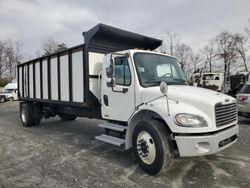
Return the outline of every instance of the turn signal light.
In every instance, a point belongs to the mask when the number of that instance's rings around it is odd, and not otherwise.
[[[244,101],[248,99],[250,97],[246,96],[239,96],[239,101]]]

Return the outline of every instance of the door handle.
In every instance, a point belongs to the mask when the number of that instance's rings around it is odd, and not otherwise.
[[[128,92],[128,88],[122,88],[122,93],[124,93]]]
[[[114,90],[114,87],[112,87],[112,91],[115,92],[125,93],[128,92],[128,88],[121,88],[121,90]]]

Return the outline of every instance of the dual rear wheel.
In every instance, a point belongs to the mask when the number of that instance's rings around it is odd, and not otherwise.
[[[26,127],[32,126],[39,125],[43,116],[42,109],[42,107],[37,103],[26,103],[26,102],[20,104],[20,115],[21,121],[23,126]],[[66,114],[59,114],[59,117],[64,121],[71,121],[76,119],[77,117],[77,116]]]
[[[20,108],[20,116],[22,124],[25,127],[33,126],[35,125],[39,125],[41,121],[42,115],[42,111],[40,105],[35,103],[21,103]]]

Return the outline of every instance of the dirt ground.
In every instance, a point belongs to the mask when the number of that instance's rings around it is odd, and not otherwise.
[[[99,121],[80,118],[72,122],[64,122],[57,118],[52,118],[48,120],[42,120],[41,126],[26,128],[22,127],[19,118],[19,106],[18,102],[0,103],[0,187],[3,188],[7,187],[11,188],[18,187],[84,187],[169,187],[200,187],[250,187],[250,119],[240,118],[240,139],[235,145],[215,155],[201,157],[183,158],[175,159],[172,169],[166,174],[162,176],[149,176],[140,169],[131,151],[127,151],[95,140],[95,136],[101,134],[104,130],[96,125]]]

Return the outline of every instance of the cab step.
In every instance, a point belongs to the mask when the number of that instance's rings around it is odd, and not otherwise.
[[[104,134],[101,135],[97,136],[96,135],[95,139],[100,141],[104,141],[103,142],[111,144],[117,146],[123,146],[121,145],[125,144],[125,140],[123,139],[108,135]]]
[[[98,126],[106,129],[120,132],[124,132],[127,128],[128,127],[117,124],[110,123],[104,122],[106,123],[99,124]]]

